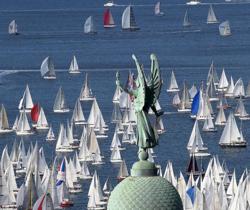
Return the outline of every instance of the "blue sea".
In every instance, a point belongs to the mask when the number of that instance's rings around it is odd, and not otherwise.
[[[250,78],[250,1],[234,1],[227,3],[220,1],[207,1],[197,6],[186,6],[184,0],[172,1],[162,1],[162,10],[166,15],[162,17],[156,17],[153,13],[155,1],[149,0],[140,0],[136,1],[120,0],[114,1],[119,5],[111,8],[117,28],[108,30],[103,28],[102,18],[104,10],[104,1],[82,0],[1,0],[0,6],[0,103],[5,104],[11,126],[18,114],[18,105],[26,85],[29,84],[34,103],[39,101],[57,136],[60,124],[71,118],[75,102],[79,95],[87,71],[90,85],[106,121],[110,126],[108,139],[99,140],[101,151],[104,156],[105,165],[90,167],[92,173],[97,169],[102,185],[108,176],[111,177],[113,186],[117,184],[116,176],[118,172],[118,166],[109,162],[111,153],[109,149],[114,131],[114,125],[110,123],[112,110],[112,98],[115,88],[115,71],[121,71],[121,78],[125,81],[129,70],[136,72],[135,65],[131,57],[133,53],[137,56],[140,62],[144,64],[147,74],[150,67],[150,54],[155,53],[159,61],[164,82],[159,101],[163,109],[166,113],[163,117],[164,125],[168,131],[160,136],[160,144],[155,149],[156,157],[155,162],[161,165],[164,171],[168,160],[172,161],[176,175],[181,171],[185,173],[189,157],[186,146],[190,136],[194,121],[186,114],[178,114],[171,104],[172,95],[167,94],[166,89],[173,68],[180,87],[185,79],[190,87],[194,82],[198,85],[205,81],[212,59],[220,76],[223,66],[229,79],[232,74],[235,81],[241,76],[246,86]],[[250,151],[249,147],[238,149],[222,149],[218,144],[222,131],[220,126],[217,133],[201,133],[203,140],[212,155],[218,154],[221,161],[225,160],[231,172],[235,168],[238,177],[249,165]],[[39,146],[43,146],[48,164],[51,164],[52,159],[55,155],[55,145],[45,142],[46,132],[39,132],[34,135],[23,138],[27,150],[30,143],[38,142]],[[206,21],[209,3],[213,3],[214,10],[219,21],[230,20],[232,36],[228,37],[220,37],[217,24],[207,25]],[[127,4],[133,4],[135,17],[140,30],[135,32],[122,32],[121,27],[121,15]],[[42,61],[46,56],[50,56],[54,61],[57,77],[56,81],[48,81],[41,78],[39,69]],[[59,114],[53,113],[53,104],[59,86],[63,87],[71,112],[66,114]],[[75,204],[71,209],[87,209],[89,181],[83,181],[83,193],[72,196]],[[122,152],[122,156],[126,161],[129,169],[137,159],[137,147],[133,145],[126,145],[126,150]],[[98,33],[94,35],[83,34],[83,26],[86,19],[90,14],[94,16],[97,26]],[[9,151],[15,139],[19,142],[21,138],[12,133],[0,136],[0,152],[7,143]],[[69,75],[67,71],[73,55],[76,55],[82,73],[78,75]],[[14,18],[17,22],[20,35],[16,36],[9,36],[7,32],[8,24]],[[250,121],[244,121],[242,128],[245,139],[250,143]],[[183,17],[188,7],[192,26],[188,28],[182,28]],[[91,103],[83,103],[82,106],[87,119],[91,107]],[[246,109],[250,113],[250,100],[245,100]],[[231,105],[235,108],[235,102],[228,100]],[[205,166],[208,160],[204,160]]]

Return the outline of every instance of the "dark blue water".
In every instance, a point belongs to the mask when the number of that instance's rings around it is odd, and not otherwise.
[[[250,5],[241,3],[231,4],[225,4],[221,1],[216,1],[214,7],[217,17],[221,21],[228,19],[231,24],[232,36],[223,38],[218,35],[218,25],[206,25],[208,4],[188,8],[193,26],[187,29],[182,28],[183,17],[187,7],[184,1],[172,1],[162,2],[162,10],[167,14],[163,17],[154,17],[153,12],[154,1],[117,1],[118,4],[124,5],[131,3],[136,5],[134,9],[136,20],[142,30],[135,32],[122,32],[120,26],[121,16],[124,6],[113,7],[112,11],[117,27],[113,30],[105,30],[102,25],[103,1],[95,1],[39,0],[33,1],[29,0],[9,0],[8,2],[0,0],[0,69],[7,71],[1,75],[0,102],[5,104],[11,125],[18,113],[17,107],[24,90],[26,84],[29,84],[34,102],[39,102],[44,108],[48,121],[52,123],[55,133],[58,134],[59,123],[67,120],[73,114],[54,114],[52,109],[56,92],[61,84],[63,88],[69,105],[73,109],[76,100],[79,95],[84,78],[84,72],[79,76],[72,76],[64,71],[57,72],[57,81],[48,81],[41,79],[39,69],[42,61],[47,55],[53,58],[56,70],[66,70],[69,66],[72,55],[75,54],[82,70],[89,73],[91,87],[96,97],[105,119],[109,124],[112,111],[112,98],[115,88],[115,70],[121,70],[121,78],[125,79],[129,69],[135,71],[135,67],[130,54],[135,53],[147,69],[150,64],[149,56],[153,51],[158,57],[165,83],[159,101],[166,112],[176,112],[170,105],[172,97],[165,92],[170,72],[174,67],[179,86],[185,78],[190,86],[194,81],[198,84],[205,79],[211,60],[214,60],[218,73],[224,66],[228,76],[232,75],[236,81],[241,76],[246,84],[250,78],[249,72],[250,58]],[[186,147],[194,122],[185,114],[172,113],[165,115],[163,119],[167,132],[161,136],[160,144],[155,150],[158,157],[154,160],[165,168],[167,160],[173,161],[175,172],[184,171],[188,160],[188,155]],[[218,143],[222,131],[220,127],[218,133],[202,133],[203,140],[208,146],[210,154],[218,154],[221,160],[226,159],[229,169],[236,168],[238,176],[249,164],[249,146],[245,149],[232,149],[226,150],[219,147]],[[112,139],[114,127],[110,124],[109,139],[99,141],[102,153],[105,157],[106,165],[91,167],[91,173],[96,169],[100,175],[102,184],[107,177],[111,175],[114,186],[118,167],[109,163],[110,153],[109,146]],[[44,147],[47,159],[49,164],[54,154],[54,146],[45,142],[46,132],[40,132],[32,136],[23,138],[27,148],[30,142],[37,142]],[[86,209],[89,181],[83,181],[83,193],[74,197],[75,205],[74,209]],[[83,26],[85,19],[90,15],[94,15],[97,26],[97,35],[92,36],[83,34]],[[127,150],[121,152],[130,169],[136,158],[136,146],[126,145]],[[8,24],[12,19],[16,19],[21,35],[17,36],[8,36],[7,31]],[[1,152],[5,144],[11,145],[15,139],[20,140],[15,134],[1,135],[0,146]],[[248,143],[250,137],[249,122],[243,122],[243,133]],[[86,119],[89,113],[91,104],[83,103],[83,107]],[[246,109],[250,113],[250,102],[245,100]],[[234,101],[228,102],[234,105]]]

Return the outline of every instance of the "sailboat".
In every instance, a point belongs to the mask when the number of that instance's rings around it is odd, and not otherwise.
[[[178,107],[181,102],[178,92],[174,95],[172,102],[173,106],[177,107],[177,105]]]
[[[116,147],[113,148],[110,160],[112,163],[122,162],[121,154],[119,149],[117,145]]]
[[[186,3],[188,5],[196,5],[200,4],[200,1],[198,0],[192,0]]]
[[[20,112],[20,115],[17,123],[16,134],[19,135],[28,135],[33,134],[32,130],[31,130],[27,117],[26,113],[24,110]]]
[[[193,127],[189,140],[187,147],[187,148],[191,153],[195,153],[202,156],[203,154],[205,155],[209,153],[204,153],[204,151],[208,150],[208,148],[204,146],[204,145],[200,132],[198,124],[198,120],[196,120]]]
[[[36,125],[36,129],[39,130],[49,129],[49,127],[44,111],[42,107],[41,106],[38,119]]]
[[[221,106],[219,110],[219,112],[216,118],[215,125],[225,125],[226,123],[226,119],[224,111],[224,108]]]
[[[84,26],[84,33],[89,34],[96,34],[97,32],[95,26],[95,24],[93,16],[89,16],[86,20]]]
[[[79,67],[77,61],[76,56],[74,55],[71,61],[71,63],[69,69],[69,73],[73,74],[77,74],[80,73]]]
[[[54,64],[51,58],[49,56],[45,58],[42,63],[40,68],[41,74],[41,76],[45,79],[50,79],[48,80],[55,79],[56,79],[55,69],[54,68]]]
[[[189,163],[186,171],[188,175],[193,174],[194,176],[198,176],[205,173],[204,171],[200,171],[198,167],[198,166],[195,154],[191,154],[190,157]]]
[[[104,7],[111,7],[116,5],[116,3],[115,5],[113,0],[109,0],[108,2],[104,4]]]
[[[128,170],[126,164],[125,160],[123,160],[120,165],[119,171],[118,174],[117,179],[120,181],[124,179],[129,176]]]
[[[233,92],[233,96],[236,98],[242,97],[243,99],[245,96],[245,91],[244,84],[242,78],[239,78],[235,84],[234,90]]]
[[[231,75],[230,83],[227,90],[225,94],[225,97],[233,97],[234,87],[235,87],[233,78],[232,77]]]
[[[13,131],[14,130],[10,129],[7,115],[4,105],[2,104],[0,112],[0,133],[8,133]]]
[[[162,134],[166,132],[166,128],[165,130],[164,125],[161,117],[158,117],[156,120],[155,127],[157,131],[158,134]]]
[[[206,119],[205,120],[204,125],[202,129],[203,131],[208,132],[213,132],[217,131],[217,128],[215,128],[212,117],[210,116],[212,115],[208,115]]]
[[[70,111],[67,105],[64,94],[62,87],[60,86],[57,94],[55,100],[53,108],[53,111],[57,113],[63,113],[68,112]]]
[[[56,145],[56,152],[72,152],[73,150],[70,145],[69,142],[69,141],[66,134],[66,129],[65,129],[63,124],[61,124],[60,127],[60,129]]]
[[[245,108],[242,98],[240,98],[237,105],[234,115],[237,116],[242,120],[249,120],[250,118],[250,117]]]
[[[8,28],[8,33],[11,35],[18,35],[19,33],[18,32],[18,28],[17,24],[15,20],[12,20],[9,25]]]
[[[92,92],[90,88],[89,89],[88,79],[88,75],[86,72],[85,76],[85,80],[83,85],[81,89],[80,95],[79,99],[80,97],[80,101],[84,101],[93,100],[94,98],[92,94]]]
[[[250,82],[249,80],[246,90],[245,97],[248,98],[250,97]]]
[[[222,22],[219,26],[219,32],[221,36],[230,36],[231,34],[230,24],[229,21],[226,21]]]
[[[228,118],[227,122],[225,126],[221,137],[219,143],[220,146],[231,147],[246,147],[247,143],[244,139],[243,136],[242,132],[240,132],[237,126],[235,118],[232,112],[231,112]]]
[[[122,29],[125,30],[135,31],[140,29],[137,25],[136,23],[134,14],[133,9],[131,5],[127,6],[122,15]]]
[[[225,92],[228,88],[229,84],[226,76],[224,68],[223,68],[221,76],[219,82],[217,89],[217,90],[221,92]]]
[[[111,12],[110,9],[106,9],[104,13],[103,20],[104,28],[113,28],[117,26],[115,25],[113,17]]]
[[[191,26],[191,24],[188,13],[188,8],[185,13],[184,19],[183,22],[183,27],[187,27]]]
[[[155,15],[158,16],[164,16],[164,11],[163,13],[160,9],[160,5],[161,5],[160,1],[156,3],[154,10]]]
[[[52,127],[52,125],[50,125],[49,130],[46,137],[46,141],[52,141],[56,140],[55,137]]]
[[[169,86],[167,90],[167,92],[178,92],[179,90],[179,89],[175,76],[174,71],[171,72],[171,77]]]
[[[209,69],[207,77],[207,85],[212,81],[213,81],[215,86],[217,86],[219,83],[219,79],[217,73],[217,72],[214,66],[214,62],[212,60],[212,62]]]
[[[80,99],[78,98],[75,105],[73,112],[72,119],[71,119],[74,123],[74,124],[78,125],[82,124],[86,124],[86,122],[83,112],[80,101]]]
[[[189,93],[185,80],[184,82],[183,89],[181,98],[181,102],[180,103],[177,111],[180,112],[190,112],[191,110],[191,105],[190,100]]]
[[[208,11],[207,21],[207,25],[208,24],[218,23],[216,16],[213,9],[212,4],[211,4]]]
[[[20,111],[24,111],[23,110],[27,112],[31,112],[31,110],[33,107],[33,102],[29,88],[28,84],[27,83],[26,88],[22,97],[19,103],[19,106],[18,107]]]

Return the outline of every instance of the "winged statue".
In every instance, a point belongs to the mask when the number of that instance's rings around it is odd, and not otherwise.
[[[135,83],[136,87],[132,88],[123,88],[120,82],[120,76],[118,71],[116,77],[116,85],[120,87],[124,91],[133,96],[134,107],[137,119],[137,143],[138,147],[144,150],[155,147],[158,143],[158,137],[157,132],[151,124],[148,116],[148,112],[150,107],[155,114],[157,118],[164,113],[162,112],[157,112],[155,105],[158,98],[160,94],[162,83],[158,62],[156,56],[152,53],[150,57],[151,59],[151,74],[149,79],[147,79],[144,73],[143,65],[140,65],[135,55],[132,55],[136,65],[138,74]]]

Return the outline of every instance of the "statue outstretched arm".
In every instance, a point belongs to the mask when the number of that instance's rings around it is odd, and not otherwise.
[[[116,85],[123,91],[127,93],[136,97],[137,95],[137,90],[135,89],[129,89],[125,87],[125,89],[123,86],[120,81],[120,74],[118,71],[116,74]]]

